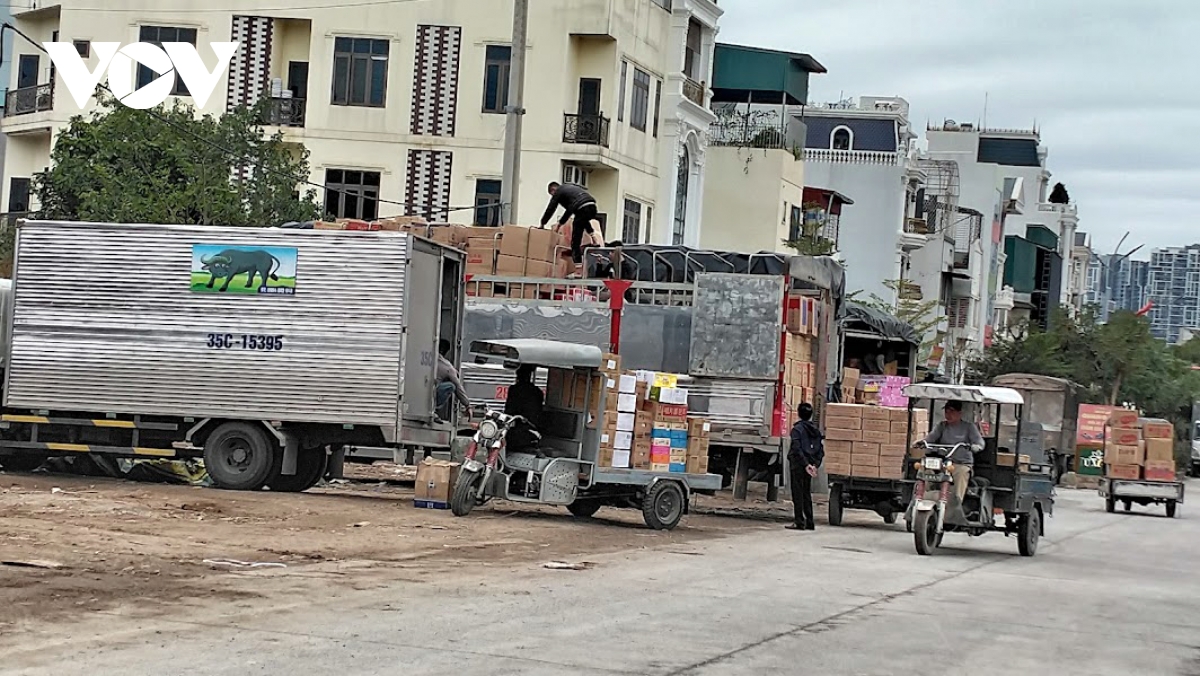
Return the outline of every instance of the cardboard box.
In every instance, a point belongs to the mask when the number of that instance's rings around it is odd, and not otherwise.
[[[635,413],[619,413],[616,414],[616,429],[620,432],[627,432],[633,434],[635,427]]]
[[[855,417],[827,416],[825,420],[825,426],[827,430],[837,429],[848,430],[861,430],[865,421],[861,418]]]
[[[833,403],[827,405],[825,413],[827,417],[862,418],[865,407],[857,404]]]
[[[908,419],[908,409],[904,408],[888,408],[889,418],[893,423],[907,423]],[[922,409],[917,409],[913,411],[915,419],[919,413],[927,413]]]
[[[1108,420],[1108,425],[1113,427],[1122,428],[1136,428],[1138,423],[1139,416],[1137,411],[1122,409],[1111,413]]]
[[[698,438],[688,437],[687,446],[687,455],[690,457],[696,456],[697,457],[702,456],[707,458],[709,456],[710,442],[709,438]]]
[[[415,488],[414,506],[423,508],[448,509],[450,498],[459,474],[460,463],[427,458],[418,466]]]
[[[1148,468],[1150,462],[1174,462],[1174,442],[1172,439],[1156,438],[1149,438],[1144,441],[1145,455],[1145,459]]]
[[[1173,460],[1164,461],[1156,460],[1147,460],[1145,464],[1143,476],[1145,480],[1150,481],[1172,482],[1176,480],[1176,466]]]
[[[1106,442],[1119,446],[1128,446],[1135,445],[1140,441],[1141,437],[1138,429],[1134,428],[1124,428],[1110,427],[1106,432]]]
[[[649,439],[643,440],[635,439],[631,457],[631,467],[638,469],[649,469],[651,462],[651,447]]]
[[[710,436],[711,430],[711,423],[707,420],[703,418],[693,416],[689,416],[687,419],[689,437],[698,438],[706,438]]]
[[[851,464],[853,468],[864,467],[878,467],[880,463],[880,456],[876,454],[856,454],[851,455]]]
[[[606,390],[605,395],[603,409],[610,412],[615,412],[619,410],[620,400],[620,395],[614,391],[610,390]]]
[[[862,430],[886,433],[890,434],[892,423],[886,419],[873,419],[864,417],[862,421]]]
[[[687,407],[675,404],[670,404],[646,400],[643,410],[651,413],[656,422],[670,422],[686,424],[687,416]]]
[[[851,472],[851,465],[847,462],[834,462],[827,459],[824,465],[827,475],[840,476],[849,476]]]
[[[1024,466],[1028,466],[1031,460],[1029,455],[1022,455],[1018,456],[1012,453],[996,453],[996,465],[1004,467],[1012,467],[1017,465],[1017,463]]]
[[[894,421],[890,422],[889,433],[895,434],[906,435],[908,431],[908,427],[907,420],[903,421]]]
[[[826,439],[824,446],[827,455],[842,453],[847,454],[851,453],[853,440],[834,440]]]
[[[1174,440],[1174,428],[1172,424],[1168,422],[1156,421],[1148,421],[1142,425],[1142,437],[1148,440],[1151,439]]]
[[[861,373],[859,369],[849,368],[843,368],[843,385],[847,387],[857,384],[861,377]]]
[[[851,476],[866,478],[880,478],[880,468],[877,466],[865,466],[851,465]]]
[[[613,453],[612,468],[627,469],[631,467],[631,456],[632,454],[630,450],[614,450]]]
[[[614,437],[613,446],[614,450],[621,450],[628,451],[632,450],[633,444],[633,433],[630,431],[622,431],[618,430]]]
[[[908,452],[908,448],[907,445],[885,444],[880,445],[879,455],[883,457],[900,458],[906,456]]]
[[[618,400],[617,410],[623,413],[634,414],[638,413],[636,394],[617,394]]]
[[[510,276],[525,276],[526,258],[503,254],[496,255],[496,274]]]
[[[495,250],[488,248],[476,248],[468,251],[466,259],[465,274],[472,275],[489,275],[494,274],[495,266],[495,262],[494,258]]]
[[[890,424],[890,409],[874,406],[867,406],[862,408],[862,416],[864,420],[880,421],[885,422]]]
[[[516,257],[523,260],[528,257],[529,228],[523,226],[507,225],[500,228],[500,241],[498,249],[501,255]]]
[[[555,277],[555,267],[552,263],[531,259],[525,261],[525,276],[533,278],[551,278]]]
[[[1108,445],[1105,449],[1104,458],[1106,462],[1116,465],[1132,465],[1137,466],[1142,464],[1145,460],[1144,447],[1139,444],[1132,445]]]
[[[903,433],[889,433],[888,438],[887,445],[911,446],[911,441],[907,435]],[[918,439],[923,438],[923,435],[917,435]]]
[[[842,464],[849,466],[851,463],[852,454],[848,453],[842,453],[832,454],[826,453],[824,461],[826,465],[831,463],[836,464]]]
[[[902,459],[898,458],[882,458],[879,468],[879,478],[886,479],[904,479],[904,468]]]
[[[860,430],[826,429],[826,439],[832,441],[847,441],[852,442],[859,441],[863,441],[863,434]]]
[[[708,474],[708,456],[698,457],[693,457],[689,456],[686,462],[686,473],[691,474]]]
[[[863,430],[861,433],[861,440],[865,442],[870,442],[878,444],[885,444],[890,442],[890,433],[886,432],[873,431],[869,430]]]
[[[526,255],[532,261],[553,263],[556,258],[556,253],[559,243],[558,234],[552,230],[540,228],[529,228],[527,235],[528,246]]]
[[[1130,465],[1110,464],[1106,466],[1106,476],[1114,479],[1137,480],[1141,479],[1141,474],[1142,468],[1138,465]]]
[[[601,446],[599,450],[597,461],[597,466],[604,468],[612,467],[614,459],[614,449],[610,446]]]
[[[864,442],[853,442],[851,452],[856,455],[873,455],[878,456],[880,451],[880,445],[877,443],[862,441]]]
[[[635,376],[631,375],[621,375],[619,379],[618,391],[623,394],[636,394],[636,387],[637,381]]]

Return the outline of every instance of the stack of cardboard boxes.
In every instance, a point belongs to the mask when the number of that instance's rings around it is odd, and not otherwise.
[[[1105,442],[1104,459],[1106,476],[1115,479],[1158,481],[1176,481],[1176,472],[1174,457],[1174,429],[1170,422],[1158,420],[1140,420],[1136,411],[1120,410],[1112,413],[1105,430]]]
[[[618,371],[606,375],[605,387],[615,385],[615,393],[604,395],[603,421],[605,426],[601,429],[599,466],[620,469],[635,469],[661,472],[692,473],[707,473],[708,458],[709,424],[701,419],[687,416],[687,390],[679,387],[675,375],[643,371],[619,373],[619,359],[614,356],[605,364],[618,366]]]
[[[910,455],[913,442],[923,437],[924,431],[928,429],[928,412],[924,410],[913,410],[913,432],[910,438],[908,428],[908,410],[855,404],[829,404],[826,408],[825,429],[826,471],[828,475],[868,478],[903,479],[905,459]]]
[[[788,309],[786,325],[788,332],[785,340],[784,383],[784,407],[788,414],[787,426],[790,430],[797,420],[796,408],[801,403],[815,404],[815,395],[818,389],[817,348],[816,340],[819,326],[819,302],[815,299],[801,297],[798,304]]]

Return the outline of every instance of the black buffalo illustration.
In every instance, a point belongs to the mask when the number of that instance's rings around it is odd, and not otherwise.
[[[255,288],[255,279],[261,275],[263,287],[267,285],[268,279],[278,281],[275,271],[279,268],[280,262],[276,257],[266,251],[256,250],[227,249],[213,256],[204,256],[201,261],[204,269],[212,275],[206,287],[212,289],[218,279],[224,278],[224,284],[220,289],[221,293],[227,291],[231,281],[237,274],[248,273],[246,288]]]

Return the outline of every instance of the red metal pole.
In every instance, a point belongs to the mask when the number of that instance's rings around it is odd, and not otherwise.
[[[604,282],[610,294],[609,302],[611,311],[610,328],[610,351],[615,354],[620,354],[620,326],[622,313],[624,305],[624,294],[632,287],[633,283],[627,280],[605,280]]]

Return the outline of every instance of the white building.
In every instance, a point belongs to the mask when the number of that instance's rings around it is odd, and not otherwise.
[[[311,182],[342,191],[325,191],[326,209],[335,216],[368,218],[418,212],[435,220],[497,222],[512,20],[512,3],[429,1],[267,8],[261,3],[232,0],[218,4],[239,9],[209,9],[185,0],[12,0],[16,26],[37,41],[73,41],[91,69],[96,67],[91,42],[194,42],[209,68],[216,61],[207,43],[236,40],[242,45],[204,110],[215,113],[272,98],[271,132],[282,130],[286,140],[311,151]],[[553,179],[587,183],[605,217],[607,235],[635,241],[698,243],[703,201],[705,133],[714,118],[708,107],[712,54],[720,9],[710,0],[540,0],[530,13],[521,184],[516,222],[537,224],[548,199],[544,186]],[[14,70],[1,128],[9,139],[4,197],[11,210],[28,191],[30,177],[47,166],[55,134],[80,110],[61,85],[44,52],[22,40],[14,43]],[[143,83],[155,78],[147,69],[137,75]]]

